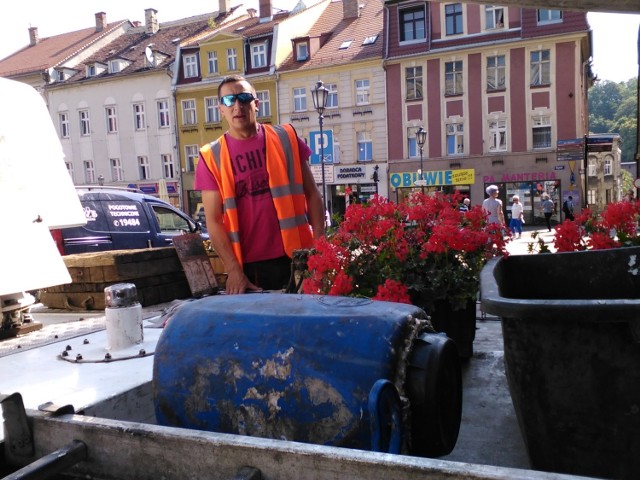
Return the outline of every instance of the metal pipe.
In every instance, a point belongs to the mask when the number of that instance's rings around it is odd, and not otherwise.
[[[45,480],[53,477],[61,473],[80,462],[86,460],[88,455],[87,445],[83,442],[78,440],[73,440],[71,443],[49,454],[44,456],[15,472],[3,478],[3,480]]]

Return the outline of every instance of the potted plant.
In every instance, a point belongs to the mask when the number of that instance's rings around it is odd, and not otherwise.
[[[508,258],[491,260],[481,273],[481,297],[483,310],[501,317],[504,343],[505,368],[513,403],[532,467],[541,470],[609,478],[640,478],[640,472],[640,381],[640,270],[639,205],[630,201],[611,204],[599,216],[586,209],[573,221],[566,221],[557,227],[554,244],[556,252],[543,255],[513,255]],[[545,244],[538,242],[538,251],[549,252]]]
[[[502,232],[498,225],[487,223],[486,215],[481,206],[474,206],[467,212],[461,212],[458,207],[462,198],[458,193],[450,195],[438,193],[431,195],[415,193],[404,204],[396,204],[380,196],[375,196],[366,204],[350,204],[340,225],[325,237],[318,240],[308,258],[308,272],[302,286],[304,293],[366,297],[378,300],[415,304],[424,309],[431,317],[434,329],[445,333],[456,342],[462,357],[472,356],[472,344],[475,336],[476,302],[478,293],[480,272],[488,259],[497,254],[506,255]]]

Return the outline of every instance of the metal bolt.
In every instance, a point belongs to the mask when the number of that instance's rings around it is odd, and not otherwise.
[[[105,355],[105,360],[111,360],[112,357],[110,353],[108,351]]]
[[[145,349],[140,349],[139,354],[141,356],[147,355],[146,354],[146,353]]]
[[[67,357],[68,355],[68,353],[65,349],[62,353],[62,354],[63,357]]]
[[[81,354],[77,354],[76,357],[76,361],[79,361],[83,359],[83,358]]]
[[[86,345],[90,343],[88,339],[84,339],[83,341],[83,345],[84,344]]]
[[[70,345],[67,345],[65,349],[65,350],[69,351],[73,349],[72,348]]]

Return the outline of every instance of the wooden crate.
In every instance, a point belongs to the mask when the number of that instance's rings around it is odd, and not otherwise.
[[[44,289],[40,292],[40,301],[47,307],[74,310],[93,310],[104,309],[104,288],[119,283],[131,283],[136,285],[138,300],[143,307],[190,297],[191,293],[182,265],[174,247],[152,249],[124,250],[70,255],[63,257],[72,279],[72,284],[55,286]]]

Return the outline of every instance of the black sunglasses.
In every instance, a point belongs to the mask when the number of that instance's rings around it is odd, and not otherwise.
[[[232,107],[235,103],[237,99],[242,105],[252,102],[255,98],[252,93],[248,92],[242,92],[242,93],[227,95],[221,97],[221,101],[223,105],[227,107]]]

